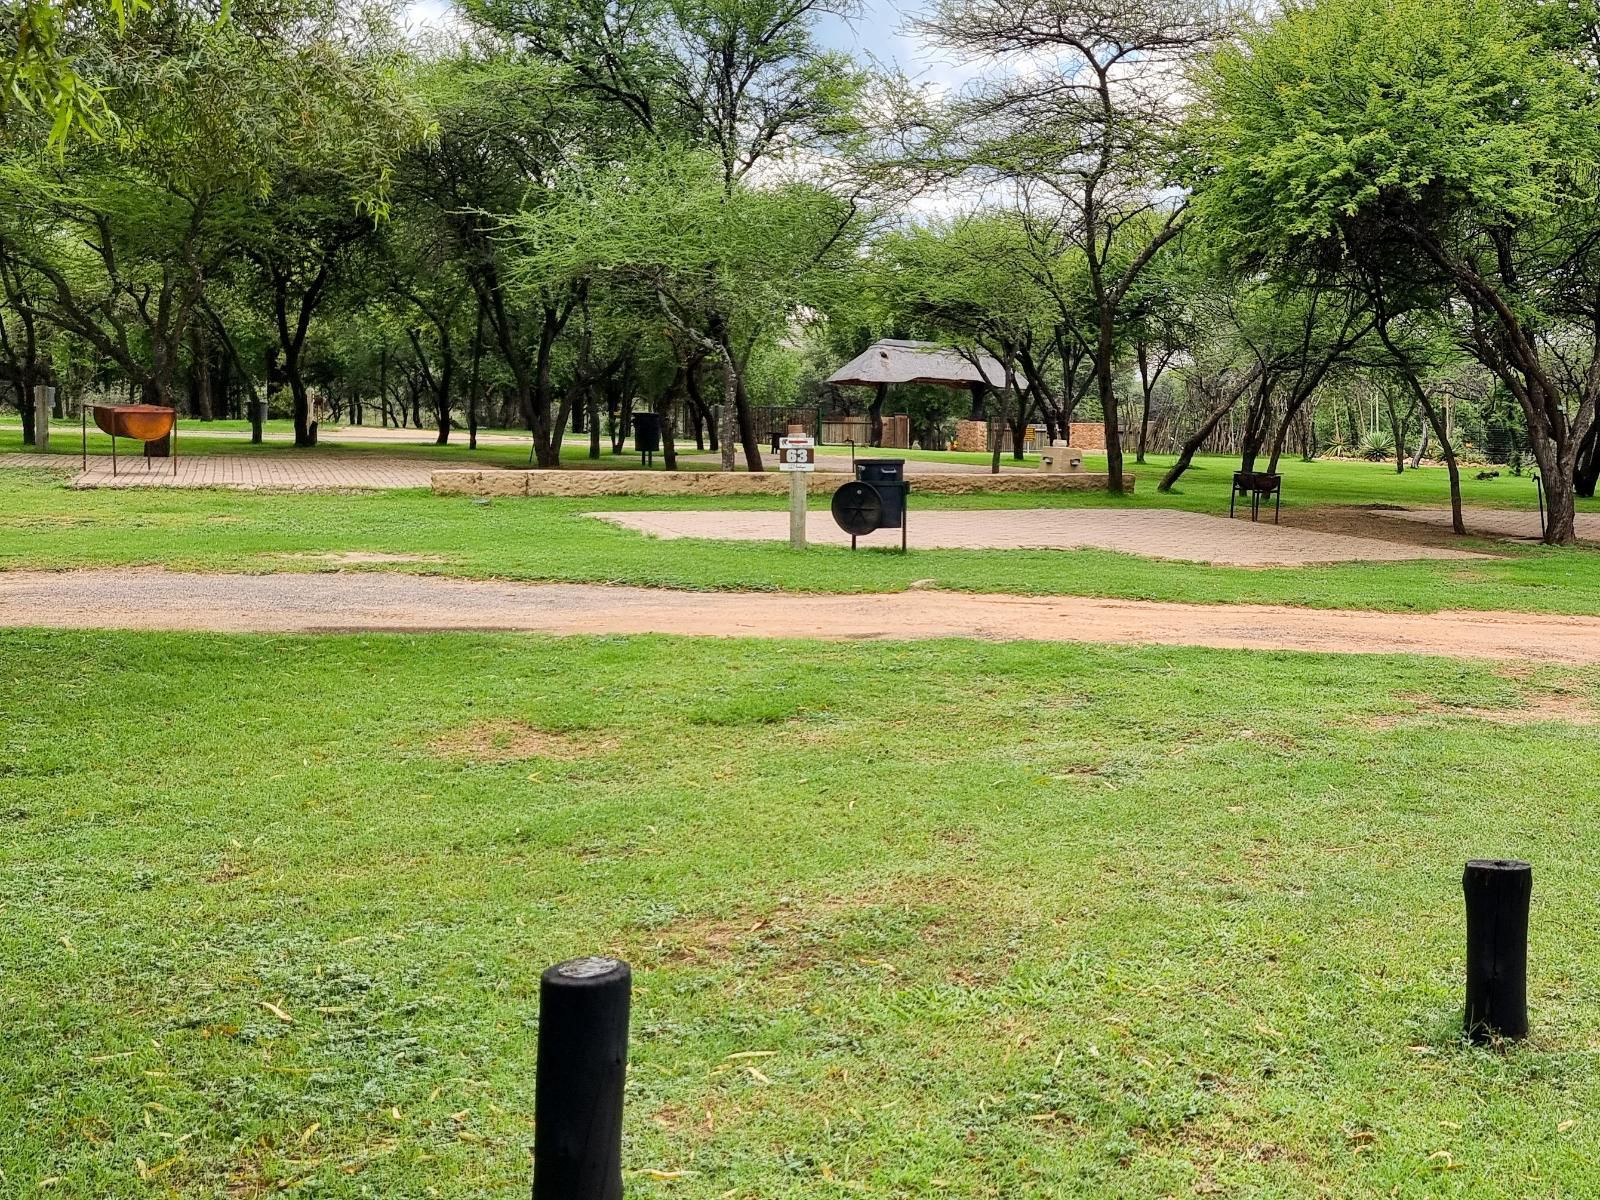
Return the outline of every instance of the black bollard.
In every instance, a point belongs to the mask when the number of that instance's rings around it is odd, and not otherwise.
[[[1497,1037],[1519,1040],[1528,1034],[1526,992],[1528,930],[1532,875],[1529,863],[1509,860],[1471,860],[1466,865],[1463,878],[1467,923],[1467,968],[1465,1028],[1468,1038],[1479,1043]]]
[[[626,963],[601,956],[570,960],[548,968],[542,975],[537,1060],[533,1200],[618,1200],[622,1196],[621,1143],[631,992],[631,970]]]

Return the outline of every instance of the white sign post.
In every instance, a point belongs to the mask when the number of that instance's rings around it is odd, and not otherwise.
[[[811,437],[792,432],[779,439],[778,470],[790,474],[790,548],[798,550],[806,547],[807,494],[805,474],[815,471],[815,440]]]

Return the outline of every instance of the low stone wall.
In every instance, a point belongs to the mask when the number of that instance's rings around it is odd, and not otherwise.
[[[785,473],[550,470],[441,470],[431,475],[434,494],[497,497],[701,496],[787,496],[789,479]],[[942,473],[916,474],[910,473],[913,494],[995,494],[1105,490],[1109,477],[1103,473]],[[854,477],[845,472],[816,472],[810,476],[809,489],[813,494],[827,494]],[[1134,475],[1124,475],[1127,490],[1133,491]]]

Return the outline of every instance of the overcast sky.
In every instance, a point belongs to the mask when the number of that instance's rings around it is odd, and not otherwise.
[[[827,46],[843,50],[864,61],[874,59],[901,70],[918,81],[954,88],[971,75],[943,53],[926,45],[907,30],[909,16],[923,7],[923,0],[862,0],[862,15],[848,22],[835,17],[823,17],[819,26],[820,40]],[[446,27],[452,7],[451,0],[414,0],[407,7],[407,22],[415,30]]]

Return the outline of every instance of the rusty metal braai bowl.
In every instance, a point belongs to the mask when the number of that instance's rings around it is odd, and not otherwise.
[[[95,405],[93,409],[94,422],[100,430],[110,436],[127,438],[146,442],[157,441],[167,436],[173,429],[176,419],[176,409],[168,407],[149,405],[128,405],[106,406]]]

